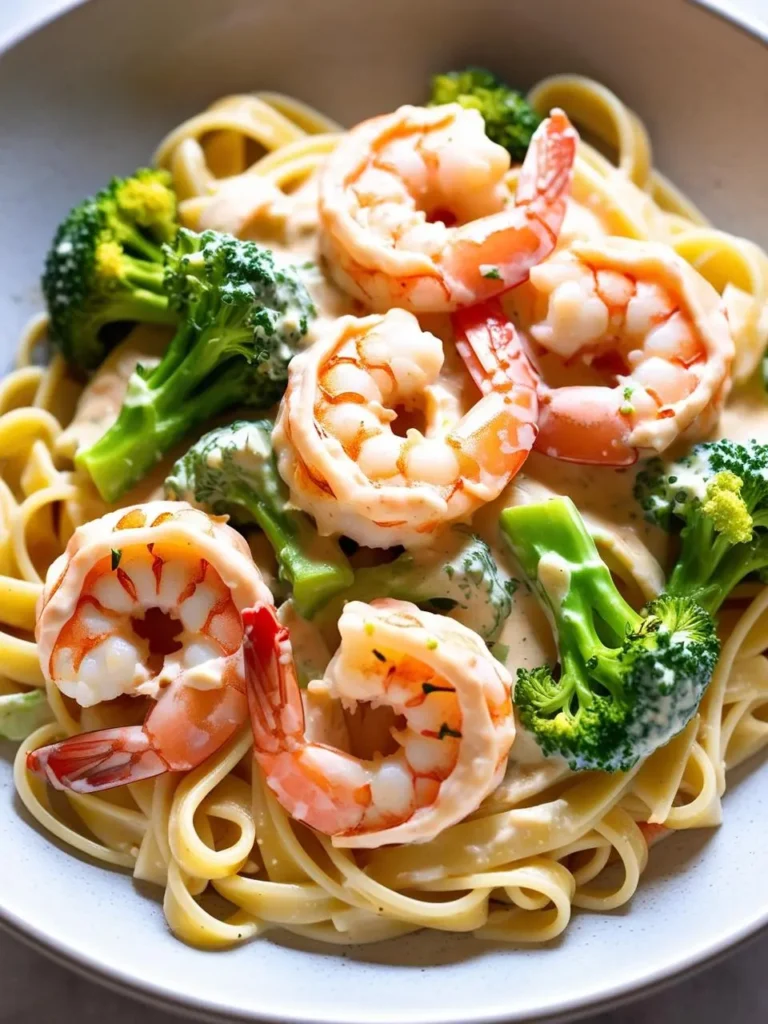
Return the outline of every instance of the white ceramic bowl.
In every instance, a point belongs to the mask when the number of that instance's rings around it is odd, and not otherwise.
[[[18,328],[40,304],[37,282],[51,231],[67,207],[116,173],[143,163],[166,130],[223,93],[267,87],[301,96],[347,123],[423,96],[429,72],[471,62],[488,65],[521,86],[553,71],[580,71],[605,81],[639,112],[651,129],[659,165],[719,223],[768,243],[768,131],[768,55],[759,39],[697,5],[676,0],[380,0],[93,0],[15,43],[0,61],[0,316],[3,363],[8,366]],[[768,922],[768,848],[765,842],[767,778],[754,763],[731,783],[721,830],[678,835],[652,852],[651,865],[630,908],[612,916],[579,915],[561,941],[547,948],[512,951],[459,936],[422,935],[374,947],[339,950],[276,937],[220,955],[195,951],[171,938],[153,892],[136,888],[131,878],[72,855],[35,830],[13,794],[10,747],[0,762],[0,921],[90,976],[190,1010],[236,1018],[367,1024],[533,1020],[600,1006],[657,983],[722,951]]]

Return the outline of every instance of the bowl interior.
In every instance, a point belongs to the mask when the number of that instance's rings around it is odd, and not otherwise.
[[[221,95],[263,87],[293,93],[346,123],[424,97],[428,73],[466,63],[487,64],[523,87],[546,74],[567,70],[595,76],[617,91],[645,119],[654,140],[657,164],[719,224],[768,243],[768,133],[764,132],[768,59],[761,43],[726,21],[685,0],[624,0],[619,28],[614,0],[482,0],[393,0],[380,4],[333,0],[309,4],[306,0],[101,0],[76,9],[17,44],[0,60],[0,310],[2,363],[9,366],[19,331],[28,315],[41,307],[37,278],[53,227],[68,206],[115,174],[145,162],[166,130]],[[562,941],[549,948],[511,951],[458,935],[424,935],[364,949],[319,948],[277,935],[225,954],[198,953],[170,938],[158,903],[125,876],[76,858],[33,829],[13,795],[10,748],[0,750],[0,870],[7,880],[0,893],[0,919],[95,973],[201,1010],[261,1018],[345,1022],[527,1020],[614,997],[679,970],[743,937],[768,919],[768,851],[761,837],[766,787],[754,764],[732,783],[722,830],[675,836],[658,849],[629,911],[606,917],[580,914]]]

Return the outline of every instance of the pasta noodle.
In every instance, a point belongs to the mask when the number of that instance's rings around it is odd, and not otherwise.
[[[426,843],[360,852],[338,848],[287,817],[252,762],[250,728],[239,733],[201,766],[184,776],[171,774],[98,795],[67,794],[64,809],[24,767],[28,751],[60,737],[113,724],[99,705],[81,713],[52,686],[47,694],[56,720],[37,729],[18,749],[14,777],[20,799],[42,828],[81,853],[165,888],[164,908],[169,927],[181,939],[207,949],[228,947],[278,927],[321,942],[360,943],[392,938],[423,928],[466,932],[509,943],[542,943],[556,938],[567,926],[574,908],[607,913],[631,900],[647,862],[650,842],[660,831],[711,826],[720,822],[726,773],[768,744],[768,590],[761,587],[748,606],[731,609],[722,617],[726,637],[720,662],[699,713],[679,735],[631,772],[571,774],[561,761],[520,757],[515,746],[506,779],[475,813]],[[47,568],[78,525],[108,511],[86,476],[73,468],[67,436],[81,390],[58,355],[44,368],[33,361],[45,333],[45,318],[37,317],[19,343],[16,369],[0,383],[0,634],[1,694],[44,686],[33,636],[35,609]],[[768,258],[755,244],[713,228],[690,201],[653,168],[649,139],[641,120],[604,86],[578,76],[557,76],[539,83],[530,93],[531,104],[542,113],[561,105],[593,142],[580,144],[572,195],[612,234],[668,242],[723,294],[736,344],[735,381],[742,384],[754,374],[768,339]],[[312,108],[279,93],[227,97],[174,129],[156,150],[156,163],[171,170],[184,224],[197,228],[225,215],[213,204],[234,187],[257,197],[253,182],[263,181],[287,195],[307,189],[338,140],[341,127]],[[624,520],[584,498],[584,515],[612,569],[643,598],[653,597],[663,585],[661,558]],[[514,483],[522,492],[552,495],[560,485],[535,467]],[[138,327],[127,344],[134,346],[131,367],[151,348],[147,333]],[[257,202],[238,226],[268,231]],[[151,495],[155,477],[123,503]]]

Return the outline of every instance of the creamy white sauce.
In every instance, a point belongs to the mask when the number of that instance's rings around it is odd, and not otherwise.
[[[571,564],[555,552],[547,552],[540,558],[538,566],[538,581],[554,607],[561,606],[568,594],[570,588],[571,574]]]
[[[72,458],[80,448],[88,447],[101,437],[117,419],[126,391],[130,376],[139,364],[151,369],[157,365],[168,343],[169,329],[147,325],[140,325],[112,350],[85,387],[79,399],[73,419],[56,441],[56,453]]]

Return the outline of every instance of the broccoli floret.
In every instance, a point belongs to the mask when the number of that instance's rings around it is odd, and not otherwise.
[[[46,260],[42,286],[50,317],[52,337],[70,364],[88,372],[100,364],[120,334],[106,330],[109,325],[135,322],[174,323],[177,317],[164,292],[163,242],[171,241],[177,232],[176,199],[168,172],[141,168],[131,178],[113,179],[108,187],[73,208],[56,232]]]
[[[164,485],[168,498],[186,500],[215,514],[228,514],[236,525],[257,524],[264,532],[274,549],[280,568],[280,576],[292,587],[294,603],[300,615],[310,619],[334,594],[350,586],[354,578],[351,567],[335,540],[318,536],[309,517],[289,507],[287,490],[277,471],[271,438],[273,424],[269,419],[254,422],[240,421],[213,430],[200,439],[174,466]]]
[[[115,424],[91,447],[78,453],[75,463],[89,472],[103,498],[111,503],[141,479],[183,435],[239,403],[265,409],[279,399],[285,389],[288,364],[307,331],[315,309],[295,267],[277,263],[270,249],[209,230],[200,235],[181,228],[173,248],[166,246],[166,290],[180,318],[179,326],[160,364],[150,371],[139,368],[130,378],[121,412]]]
[[[692,596],[711,613],[715,613],[736,585],[750,573],[768,568],[768,446],[753,440],[740,445],[727,439],[696,445],[686,457],[667,465],[657,458],[650,461],[637,477],[635,494],[649,520],[671,532],[680,527],[680,554],[667,583],[666,591],[671,594]]]
[[[122,225],[127,225],[126,244],[130,243],[136,229],[143,240],[147,234],[151,240],[166,243],[172,242],[178,230],[176,195],[172,187],[171,174],[164,170],[141,168],[128,178],[112,180],[110,190]],[[124,230],[118,225],[117,232]]]
[[[572,501],[558,497],[542,504],[508,508],[501,515],[501,528],[555,625],[559,654],[559,668],[518,669],[514,700],[523,725],[531,731],[545,754],[562,754],[573,770],[625,771],[680,732],[696,712],[720,653],[713,618],[689,596],[661,595],[638,614],[622,597]]]
[[[524,158],[533,135],[542,120],[520,92],[512,89],[490,72],[481,68],[470,67],[462,71],[454,71],[432,76],[429,105],[457,103],[466,108],[479,110],[485,121],[486,133],[490,139],[507,149],[514,161],[521,162]]]
[[[517,584],[494,559],[488,546],[485,542],[462,527],[454,527],[446,537],[443,551],[404,552],[390,563],[356,570],[354,584],[340,595],[327,612],[329,618],[338,618],[344,602],[354,600],[368,601],[384,597],[411,601],[430,611],[443,613],[450,612],[457,619],[470,627],[492,645],[511,611],[512,598]]]

